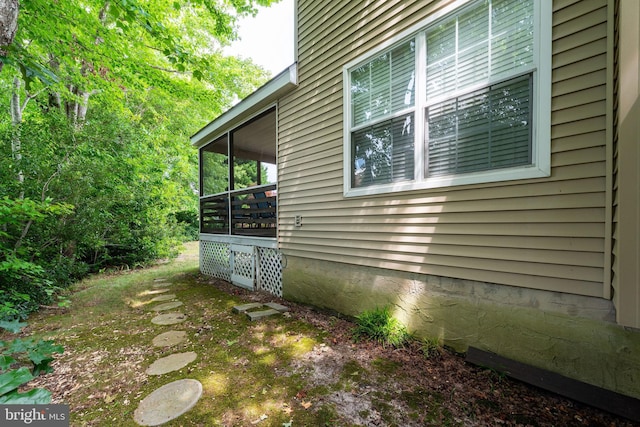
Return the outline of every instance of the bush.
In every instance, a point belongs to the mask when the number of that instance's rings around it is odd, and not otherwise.
[[[180,227],[180,233],[184,242],[199,240],[199,222],[198,213],[195,211],[182,210],[175,213],[174,216],[178,227]]]
[[[37,263],[31,260],[35,251],[24,237],[31,224],[42,221],[49,216],[68,213],[72,210],[70,205],[53,203],[49,200],[41,202],[25,199],[11,199],[5,197],[0,200],[0,320],[25,319],[30,312],[36,311],[40,304],[48,304],[52,301],[54,293],[58,289],[48,277],[43,267]]]
[[[45,271],[48,278],[52,282],[60,289],[67,288],[76,282],[87,276],[89,273],[89,266],[87,263],[72,257],[58,255],[50,260],[42,263],[42,266]]]
[[[53,371],[49,363],[53,360],[53,353],[62,353],[64,348],[49,341],[17,338],[10,341],[0,341],[0,404],[48,404],[51,400],[51,394],[48,390],[36,388],[24,393],[19,393],[18,388],[29,382],[37,376],[44,373],[49,373]],[[17,334],[27,323],[9,322],[0,322],[0,327]]]
[[[382,344],[383,346],[390,345],[394,347],[403,347],[411,337],[406,328],[401,322],[390,314],[389,307],[378,308],[370,311],[365,311],[357,317],[356,326],[352,334],[354,341],[358,342],[363,339],[368,339]]]

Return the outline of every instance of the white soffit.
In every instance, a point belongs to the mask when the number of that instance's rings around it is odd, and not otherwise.
[[[297,64],[294,63],[240,102],[204,127],[191,137],[191,142],[193,146],[199,148],[211,141],[222,133],[232,129],[250,118],[255,114],[277,100],[280,97],[297,87]]]

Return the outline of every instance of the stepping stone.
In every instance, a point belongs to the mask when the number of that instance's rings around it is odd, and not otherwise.
[[[273,302],[263,304],[261,303],[250,303],[233,307],[233,312],[238,313],[245,313],[251,321],[257,320],[261,318],[270,316],[276,314],[283,313],[289,311],[288,307],[274,302]],[[254,309],[264,308],[268,308],[265,310],[256,310]]]
[[[157,360],[150,365],[146,372],[149,375],[160,375],[181,369],[196,359],[197,355],[195,352],[186,352],[184,353],[176,353]]]
[[[289,311],[289,308],[285,306],[274,302],[270,302],[265,304],[264,305],[272,309],[276,310],[281,313]]]
[[[166,282],[157,282],[159,283],[154,283],[152,286],[155,288],[161,288],[174,285],[172,284],[174,283]]]
[[[149,302],[155,302],[168,301],[176,298],[176,295],[174,294],[167,294],[165,295],[160,295],[150,300]]]
[[[180,301],[173,301],[175,302],[170,302],[162,304],[156,306],[151,308],[152,310],[157,312],[171,309],[176,308],[183,305],[184,304]]]
[[[180,323],[186,320],[187,316],[182,313],[173,312],[175,313],[169,313],[161,314],[153,318],[151,322],[158,325],[168,325]]]
[[[183,379],[165,385],[157,389],[142,400],[134,413],[134,421],[140,425],[147,426],[155,426],[160,425],[176,418],[190,410],[197,402],[202,394],[202,385],[199,381],[192,379]]]
[[[146,291],[142,294],[147,295],[152,295],[165,293],[170,291],[171,290],[167,288],[165,289],[156,289],[148,291]]]
[[[280,314],[280,312],[276,310],[272,309],[267,310],[248,312],[246,314],[252,322],[253,321],[266,317],[276,314]]]
[[[152,342],[155,347],[166,347],[175,345],[180,343],[186,340],[187,335],[187,331],[169,331],[159,335],[154,338]]]
[[[259,303],[249,303],[244,305],[234,306],[231,310],[235,313],[244,313],[251,309],[258,308],[263,306],[263,304]]]

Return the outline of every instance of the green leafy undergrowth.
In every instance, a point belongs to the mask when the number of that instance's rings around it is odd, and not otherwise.
[[[438,337],[428,337],[422,339],[421,344],[421,350],[424,355],[427,359],[431,358],[435,358],[441,355],[441,351],[443,350],[442,346]]]
[[[41,374],[50,373],[54,369],[49,365],[53,360],[53,353],[63,353],[63,347],[47,340],[40,340],[15,338],[10,341],[0,341],[0,404],[48,404],[51,400],[51,394],[47,389],[35,388],[23,393],[18,392],[19,387],[23,386]],[[12,333],[18,333],[27,324],[14,321],[10,322],[2,321],[0,327]]]
[[[43,221],[70,213],[74,208],[69,204],[53,203],[49,198],[42,201],[35,201],[27,198],[21,199],[11,199],[6,196],[0,199],[0,320],[24,319],[42,304],[50,304],[54,299],[54,295],[61,290],[53,281],[49,279],[43,266],[37,259],[36,255],[39,251],[29,245],[29,239],[24,238],[30,228]]]
[[[406,328],[400,321],[391,315],[389,306],[365,311],[356,317],[356,325],[352,333],[353,339],[357,342],[366,339],[374,341],[384,346],[402,347],[409,341],[411,337]]]

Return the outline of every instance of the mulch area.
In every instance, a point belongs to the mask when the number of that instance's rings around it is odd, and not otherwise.
[[[640,425],[627,420],[504,376],[498,373],[466,363],[463,356],[443,349],[427,359],[417,341],[402,349],[386,348],[370,342],[353,343],[351,332],[354,325],[349,319],[302,305],[276,298],[270,294],[246,291],[221,280],[212,279],[210,283],[225,292],[241,296],[249,302],[278,302],[289,307],[291,317],[305,321],[327,332],[327,350],[336,357],[327,358],[325,367],[328,371],[335,370],[335,364],[346,364],[350,359],[369,369],[376,360],[387,360],[394,363],[393,381],[370,381],[361,386],[355,394],[372,396],[393,393],[406,396],[413,396],[420,405],[428,406],[435,396],[441,412],[451,416],[457,425],[494,426],[498,425],[519,426],[619,426],[628,427]],[[355,411],[349,411],[347,407],[341,407],[338,400],[328,397],[328,401],[336,404],[342,422],[364,425],[386,425],[382,418],[371,414],[364,418]],[[425,411],[417,419],[400,414],[394,415],[399,425],[440,425],[439,421]],[[310,355],[316,371],[322,371],[321,360]],[[350,400],[347,405],[358,405],[358,401]],[[407,410],[406,405],[395,408],[399,411]]]

